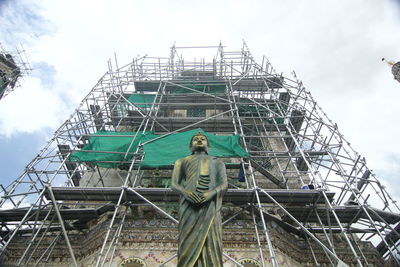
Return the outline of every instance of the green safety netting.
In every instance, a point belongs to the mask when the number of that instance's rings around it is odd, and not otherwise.
[[[169,89],[173,94],[177,94],[198,93],[195,91],[191,90],[181,87],[182,86],[184,86],[198,91],[212,94],[219,93],[224,93],[225,91],[226,85],[224,84],[203,84],[205,85],[199,84],[195,84],[190,83],[186,84],[180,84],[181,86],[172,86],[168,87],[168,91]]]
[[[209,133],[204,132],[201,128],[170,135],[151,143],[144,145],[145,159],[142,165],[149,167],[155,167],[169,165],[173,164],[178,159],[190,155],[189,145],[191,137],[199,131],[206,135],[210,143],[210,149],[209,154],[218,157],[249,157],[248,153],[240,146],[240,135],[228,136],[219,136]]]
[[[219,81],[199,81],[175,81],[175,84],[170,83],[166,84],[165,90],[172,94],[191,93],[197,93],[193,91],[182,87],[183,86],[194,89],[199,91],[208,93],[212,94],[219,93],[225,93],[226,83]],[[135,88],[137,92],[157,92],[160,86],[160,81],[135,81]]]
[[[190,155],[189,144],[191,137],[199,131],[206,135],[210,142],[210,155],[218,157],[248,157],[248,153],[240,146],[240,135],[228,136],[218,136],[205,132],[201,129],[196,129],[190,131],[172,134],[166,136],[156,135],[151,132],[145,132],[145,134],[138,134],[137,138],[129,150],[129,152],[135,152],[140,140],[143,144],[158,137],[159,139],[143,145],[144,155],[144,160],[141,164],[142,166],[155,168],[172,164],[178,159]],[[69,159],[90,163],[102,167],[111,168],[123,165],[122,161],[127,161],[131,160],[133,155],[129,154],[125,159],[125,153],[100,153],[103,152],[126,152],[136,132],[110,132],[100,131],[89,138],[89,144],[82,148],[83,151],[74,152]]]
[[[154,101],[155,95],[153,94],[133,94],[129,96],[128,101],[136,105],[137,107],[142,108],[151,108],[152,104]]]
[[[139,133],[131,146],[131,143],[136,133],[134,132],[123,132],[103,131],[99,131],[89,138],[89,143],[82,148],[83,151],[73,152],[69,159],[78,161],[87,162],[101,167],[110,168],[119,166],[124,161],[129,161],[133,159],[133,154],[128,154],[125,158],[125,154],[129,148],[129,153],[134,153],[136,150],[140,140],[144,141],[153,139],[158,136],[151,132]],[[119,153],[103,153],[105,152],[121,152]]]
[[[266,111],[266,108],[258,105],[251,101],[251,100],[243,98],[242,97],[239,101],[239,114],[242,115],[253,114],[257,114],[257,111],[262,112]]]
[[[284,122],[284,118],[282,117],[277,116],[276,114],[280,114],[276,104],[275,103],[271,103],[263,104],[268,106],[269,110],[270,110],[274,113],[270,113],[267,108],[264,107],[256,104],[252,101],[248,100],[250,99],[241,98],[239,101],[239,115],[242,116],[252,116],[250,115],[258,116],[258,112],[262,115],[263,115],[267,112],[268,113],[274,117],[277,124],[283,124]],[[272,117],[266,120],[270,123],[274,123],[274,121]],[[283,107],[282,106],[283,112],[287,112],[286,111],[285,107]]]

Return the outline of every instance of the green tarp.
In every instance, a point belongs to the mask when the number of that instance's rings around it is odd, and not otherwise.
[[[154,101],[155,95],[153,94],[133,94],[129,96],[128,101],[136,105],[137,107],[142,108],[150,109]]]
[[[172,94],[189,93],[197,93],[193,91],[184,88],[180,86],[188,87],[199,91],[213,94],[216,93],[224,93],[225,91],[226,85],[224,81],[203,81],[191,80],[193,81],[187,80],[189,81],[174,81],[175,84],[167,83],[166,86],[166,90]],[[135,81],[135,88],[137,92],[157,92],[160,85],[160,81]]]
[[[213,134],[207,133],[200,129],[193,130],[180,133],[172,134],[156,141],[144,145],[145,159],[142,165],[149,167],[155,167],[169,165],[173,164],[178,159],[190,155],[189,145],[191,137],[199,131],[206,135],[210,143],[210,149],[209,154],[218,157],[248,157],[248,153],[240,146],[239,142],[240,135],[230,136],[217,136]]]
[[[168,87],[168,90],[172,92],[170,93],[177,94],[183,94],[198,93],[195,91],[180,87],[183,86],[202,92],[208,93],[210,94],[223,93],[225,92],[226,85],[224,84],[203,84],[205,85],[199,84],[195,84],[189,83],[187,84],[179,84],[182,86],[174,86]]]
[[[267,105],[268,107],[272,112],[271,112],[266,108],[262,106],[258,105],[248,99],[242,98],[239,101],[239,115],[242,116],[258,116],[258,112],[264,117],[266,112],[270,118],[266,119],[268,123],[274,123],[274,121],[272,117],[274,117],[277,124],[283,124],[284,122],[284,118],[282,117],[275,115],[280,113],[275,103],[269,103],[265,104],[265,103],[262,105]],[[286,110],[282,108],[282,110],[285,114]]]
[[[185,156],[190,155],[189,144],[191,137],[195,134],[200,131],[208,137],[211,146],[209,154],[218,157],[248,157],[248,153],[240,146],[240,139],[239,135],[231,136],[217,136],[213,134],[207,133],[200,129],[196,129],[190,131],[172,134],[148,143],[143,146],[144,154],[144,160],[141,164],[142,166],[155,168],[163,166],[172,165],[176,160]],[[102,167],[116,167],[123,165],[122,161],[128,161],[132,160],[132,154],[130,154],[124,159],[125,153],[102,153],[99,151],[116,152],[126,152],[136,132],[107,132],[101,131],[89,138],[89,144],[83,147],[82,150],[86,150],[90,152],[81,151],[73,153],[70,157],[71,160],[86,162]],[[129,152],[135,152],[140,140],[144,143],[161,136],[147,131],[145,134],[139,134],[134,143],[129,150]],[[114,161],[112,162],[104,162],[106,161]]]
[[[122,132],[100,131],[89,138],[89,143],[82,148],[83,151],[74,152],[70,157],[71,160],[86,162],[102,167],[110,168],[120,166],[122,161],[128,161],[132,160],[133,156],[132,154],[128,154],[125,159],[125,154],[128,149],[130,153],[135,153],[140,140],[150,140],[158,137],[151,132],[146,132],[145,134],[139,133],[129,150],[129,147],[135,135],[135,132]],[[119,153],[103,153],[105,152],[121,152]]]

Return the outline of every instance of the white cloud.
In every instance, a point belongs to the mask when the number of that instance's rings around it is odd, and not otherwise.
[[[6,28],[7,40],[16,32],[13,40],[17,43],[24,38],[30,60],[34,63],[43,62],[54,69],[51,85],[36,79],[28,78],[24,86],[0,101],[0,133],[9,135],[16,131],[29,132],[50,128],[54,130],[73,110],[107,69],[106,61],[117,53],[120,65],[127,63],[137,55],[168,56],[170,47],[176,40],[178,45],[218,45],[220,40],[230,51],[241,48],[242,37],[246,40],[256,59],[260,60],[262,55],[266,54],[277,71],[287,76],[294,69],[318,102],[339,127],[355,149],[365,156],[371,166],[384,166],[388,164],[386,155],[391,151],[400,156],[400,142],[394,142],[400,129],[397,123],[400,111],[396,100],[400,98],[400,86],[393,80],[389,68],[379,60],[383,57],[400,61],[399,5],[392,1],[359,0],[351,1],[237,1],[120,1],[116,3],[108,1],[34,1],[13,1],[17,6],[7,13]],[[26,22],[27,17],[35,23],[30,24]],[[21,15],[15,10],[24,10]],[[38,13],[32,17],[33,9]]]
[[[60,117],[65,114],[66,105],[57,95],[50,91],[43,88],[43,86],[39,79],[31,77],[25,79],[23,87],[16,90],[0,101],[0,133],[7,136],[19,132],[26,132],[31,133],[37,131],[43,130],[44,127],[54,128],[54,125],[60,124],[62,121]]]

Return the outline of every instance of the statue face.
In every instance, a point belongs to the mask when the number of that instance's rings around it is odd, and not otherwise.
[[[203,151],[208,152],[209,145],[208,142],[207,138],[203,135],[196,135],[192,138],[191,145],[191,150],[194,151]]]

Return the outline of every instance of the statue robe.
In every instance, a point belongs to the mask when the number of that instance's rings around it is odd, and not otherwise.
[[[203,154],[195,154],[176,161],[172,176],[172,181],[173,189],[179,192],[186,190],[197,192],[205,192],[214,190],[218,193],[209,201],[201,204],[193,204],[181,195],[179,211],[179,228],[178,255],[178,267],[222,267],[222,225],[220,212],[223,194],[227,188],[227,180],[225,167],[222,161],[216,158]]]

